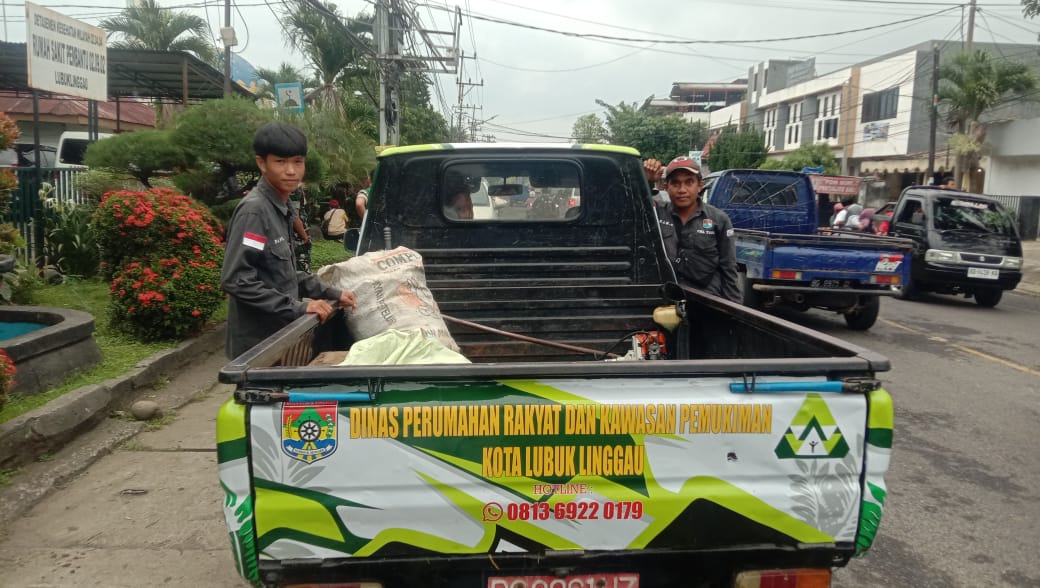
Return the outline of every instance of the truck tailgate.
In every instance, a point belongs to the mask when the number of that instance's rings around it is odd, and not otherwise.
[[[738,261],[746,264],[750,278],[777,279],[772,272],[797,272],[801,274],[798,280],[830,279],[853,280],[866,284],[872,275],[898,276],[901,284],[909,276],[911,244],[905,240],[865,236],[820,235],[812,236],[767,234],[751,231],[738,231],[737,252]]]
[[[777,550],[824,548],[850,555],[871,545],[885,494],[883,478],[891,445],[892,405],[883,389],[867,393],[788,392],[747,394],[730,392],[744,382],[722,377],[691,377],[387,382],[375,399],[243,405],[229,400],[218,417],[220,477],[226,493],[225,512],[242,575],[255,581],[270,564],[363,560],[391,565],[402,558],[426,557],[435,562],[440,554],[494,554],[535,558],[565,550],[605,551],[658,550],[685,552],[767,546]],[[774,378],[810,388],[828,385],[821,379]],[[305,391],[323,395],[357,391],[331,385]]]

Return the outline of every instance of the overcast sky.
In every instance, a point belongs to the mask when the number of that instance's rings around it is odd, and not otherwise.
[[[457,5],[463,12],[460,47],[470,59],[462,60],[461,80],[484,85],[465,87],[464,105],[478,105],[477,118],[488,120],[482,130],[500,141],[562,141],[568,137],[576,117],[602,111],[595,99],[611,103],[641,101],[652,95],[666,98],[673,82],[728,82],[745,76],[749,65],[770,59],[802,59],[815,56],[818,75],[929,39],[961,42],[964,26],[961,5],[933,0],[669,0],[467,0]],[[236,51],[255,66],[274,68],[284,60],[304,67],[305,59],[286,48],[279,24],[271,12],[283,5],[275,0],[236,0],[232,21],[239,41]],[[974,40],[1037,44],[1040,21],[1024,20],[1017,0],[980,0]],[[110,0],[40,0],[38,4],[92,24],[117,13]],[[162,6],[176,7],[208,18],[217,40],[223,17],[222,0],[159,0]],[[417,14],[428,29],[450,30],[455,5],[438,0],[417,4]],[[17,0],[3,0],[5,40],[25,42],[24,3]],[[455,75],[438,75],[433,105],[447,116],[458,102],[459,89]],[[373,10],[370,1],[344,0],[337,5],[346,17]],[[770,42],[761,40],[793,37],[809,38]],[[577,37],[572,35],[601,35],[619,39]],[[837,32],[878,27],[846,35]],[[528,27],[557,30],[568,35]],[[676,44],[691,40],[705,43]]]

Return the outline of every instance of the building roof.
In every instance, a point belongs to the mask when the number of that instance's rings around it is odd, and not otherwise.
[[[65,119],[72,117],[82,117],[82,123],[86,125],[88,100],[80,98],[62,97],[63,98],[47,97],[38,99],[39,114],[41,118],[52,117],[61,117]],[[122,125],[146,127],[154,127],[156,114],[152,106],[130,99],[120,100],[118,108],[119,120]],[[0,112],[6,113],[16,119],[24,119],[33,115],[33,105],[31,96],[23,95],[0,95]],[[114,101],[98,102],[98,118],[102,121],[113,121],[113,127],[116,119],[117,107]]]
[[[184,52],[159,51],[142,49],[118,49],[109,47],[107,51],[108,77],[108,93],[110,97],[130,97],[161,98],[180,102],[223,97],[224,78],[223,73],[192,55]],[[25,43],[14,43],[0,42],[0,90],[28,92],[27,52]],[[238,84],[232,84],[232,91],[238,95],[252,97],[252,93]]]

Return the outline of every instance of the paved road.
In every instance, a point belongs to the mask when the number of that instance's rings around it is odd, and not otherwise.
[[[1036,555],[1040,537],[1040,461],[1035,432],[1040,421],[1040,336],[1040,298],[1010,295],[995,309],[979,309],[969,300],[934,295],[928,302],[884,301],[880,323],[869,333],[848,332],[841,317],[816,311],[792,316],[800,322],[889,355],[895,368],[882,376],[896,401],[896,436],[888,502],[880,536],[871,554],[837,573],[836,587],[912,586],[917,587],[1040,586]],[[0,546],[0,585],[13,588],[71,586],[136,586],[214,587],[243,586],[235,576],[221,513],[212,436],[215,410],[227,390],[207,390],[212,383],[198,374],[214,373],[223,360],[217,355],[170,383],[197,398],[178,412],[176,421],[157,431],[140,434],[5,529]]]
[[[1040,298],[1010,294],[996,309],[980,309],[970,300],[948,296],[930,296],[926,302],[884,301],[880,323],[868,334],[845,331],[841,318],[813,310],[800,318],[803,323],[883,353],[893,361],[893,371],[881,375],[896,404],[895,435],[892,464],[888,480],[890,493],[880,535],[871,554],[837,573],[836,587],[914,586],[919,587],[1040,586],[1037,552],[1040,536],[1040,460],[1036,436],[1040,416]]]

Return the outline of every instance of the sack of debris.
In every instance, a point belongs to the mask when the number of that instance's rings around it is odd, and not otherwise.
[[[390,329],[406,332],[418,332],[424,337],[439,340],[445,347],[457,352],[459,348],[449,332],[426,282],[421,254],[404,247],[391,250],[371,252],[342,262],[322,267],[316,274],[324,285],[355,292],[358,308],[352,313],[346,312],[347,326],[355,342],[366,339]]]

